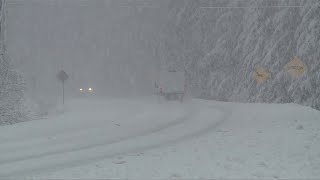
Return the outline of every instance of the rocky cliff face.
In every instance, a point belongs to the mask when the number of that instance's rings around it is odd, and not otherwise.
[[[161,48],[162,58],[167,60],[168,66],[182,67],[186,70],[190,86],[194,95],[213,99],[226,101],[284,103],[292,102],[310,106],[320,109],[320,1],[314,0],[289,1],[283,0],[218,0],[212,1],[190,0],[183,1],[173,0],[171,4],[170,21],[163,32]]]

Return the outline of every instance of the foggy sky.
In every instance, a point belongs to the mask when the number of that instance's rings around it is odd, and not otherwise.
[[[167,18],[167,1],[149,1],[145,4],[140,2],[131,1],[75,0],[27,0],[21,1],[7,0],[8,9],[6,41],[9,55],[14,63],[25,75],[28,84],[29,90],[38,94],[47,94],[56,95],[59,91],[60,86],[55,74],[62,68],[71,76],[66,87],[72,92],[82,86],[93,86],[99,88],[101,92],[120,93],[134,93],[149,92],[151,87],[149,81],[154,68],[154,61],[147,42],[158,35]]]

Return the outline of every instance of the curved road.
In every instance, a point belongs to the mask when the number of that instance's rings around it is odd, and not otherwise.
[[[137,153],[174,144],[192,139],[215,130],[220,124],[227,120],[231,112],[222,106],[201,104],[196,102],[193,102],[183,106],[183,110],[181,116],[177,116],[167,117],[171,120],[156,123],[152,121],[163,121],[157,117],[160,114],[166,113],[165,109],[158,109],[143,118],[148,120],[151,125],[144,127],[146,121],[142,121],[135,124],[135,131],[125,133],[126,129],[119,127],[119,131],[123,131],[120,136],[116,136],[112,137],[109,133],[105,131],[105,127],[101,124],[87,129],[81,129],[55,135],[54,139],[48,140],[49,136],[38,137],[27,139],[17,140],[10,142],[0,143],[0,178],[16,177],[38,173],[49,172],[57,170],[85,164],[103,159],[112,158],[119,155],[129,153]],[[179,104],[170,107],[174,110]],[[147,102],[145,106],[151,106]],[[12,129],[14,132],[14,125]],[[110,136],[110,138],[103,138]],[[102,113],[108,113],[104,111]]]

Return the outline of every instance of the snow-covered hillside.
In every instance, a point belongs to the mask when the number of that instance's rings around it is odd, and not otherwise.
[[[147,98],[143,100],[125,99],[105,99],[86,99],[74,100],[66,105],[64,113],[46,120],[26,122],[0,128],[0,178],[55,179],[126,179],[194,179],[198,178],[209,179],[217,178],[228,179],[316,179],[320,177],[320,156],[319,152],[320,144],[320,113],[313,109],[294,104],[277,105],[273,104],[241,104],[199,100],[195,99],[184,104],[176,103],[167,103],[159,104],[154,100]]]
[[[213,1],[199,0],[172,0],[169,17],[170,21],[163,32],[164,36],[160,37],[158,50],[160,51],[161,59],[166,59],[169,66],[174,66],[181,69],[186,69],[189,79],[189,84],[195,95],[207,98],[226,101],[282,103],[292,102],[320,109],[320,27],[320,0],[300,0],[296,1],[274,0],[217,0]],[[295,58],[299,59],[304,66],[304,73],[297,78],[291,78],[285,66]],[[262,68],[270,74],[264,83],[259,84],[252,78],[257,68]]]
[[[6,5],[4,0],[0,0],[0,126],[6,124],[11,124],[23,121],[27,119],[26,114],[30,108],[25,106],[24,89],[25,91],[23,78],[20,72],[13,68],[10,58],[7,52],[5,41],[6,23],[6,9],[5,5]]]

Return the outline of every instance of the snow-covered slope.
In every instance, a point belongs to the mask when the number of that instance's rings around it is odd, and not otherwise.
[[[33,121],[0,128],[0,178],[6,178],[11,177],[43,179],[79,179],[95,179],[99,178],[122,179],[161,179],[176,178],[180,179],[211,178],[268,178],[281,179],[320,178],[320,172],[318,168],[320,164],[320,113],[313,109],[293,104],[280,105],[223,103],[214,101],[194,100],[184,104],[176,103],[167,103],[159,104],[154,100],[148,99],[142,100],[110,99],[84,99],[74,101],[68,104],[63,114],[43,121]]]
[[[193,90],[195,95],[218,100],[229,101],[252,102],[286,103],[291,102],[314,107],[320,110],[320,50],[320,0],[300,0],[296,1],[274,0],[217,0],[213,1],[199,0],[172,0],[170,17],[170,21],[164,31],[164,35],[159,40],[162,58],[168,61],[169,66],[186,69],[189,79],[189,83]],[[296,79],[291,77],[286,69],[286,65],[296,57],[306,66],[303,75]],[[271,74],[264,83],[258,85],[252,77],[257,68],[262,68]]]
[[[21,73],[12,67],[12,63],[10,58],[7,52],[6,46],[5,35],[7,30],[6,25],[6,11],[7,11],[6,7],[5,0],[0,0],[0,126],[6,124],[11,124],[23,121],[27,119],[28,112],[31,108],[25,106],[26,102],[24,97],[24,93],[25,89],[24,82]]]

